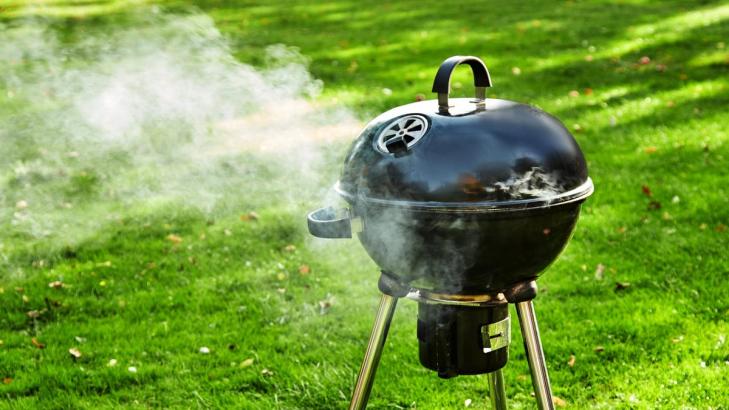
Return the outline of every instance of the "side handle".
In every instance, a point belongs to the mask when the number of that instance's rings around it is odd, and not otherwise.
[[[337,210],[331,207],[325,207],[314,211],[308,214],[307,219],[308,225],[308,229],[311,235],[321,238],[352,238],[351,218],[348,209],[340,210],[340,215],[337,215]]]

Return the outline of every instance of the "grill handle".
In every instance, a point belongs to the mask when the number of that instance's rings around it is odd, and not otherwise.
[[[478,104],[483,104],[485,99],[485,91],[486,87],[491,87],[491,79],[487,68],[483,61],[477,57],[471,56],[453,56],[443,61],[437,72],[433,83],[432,92],[439,94],[438,95],[439,112],[447,112],[450,106],[448,100],[450,89],[450,81],[453,70],[460,64],[466,64],[470,66],[473,72],[475,89],[475,96]]]
[[[321,238],[352,238],[352,233],[351,220],[349,210],[345,209],[340,211],[340,216],[338,218],[337,211],[331,207],[326,207],[315,210],[307,215],[308,229],[311,235]],[[342,218],[341,213],[345,214]]]

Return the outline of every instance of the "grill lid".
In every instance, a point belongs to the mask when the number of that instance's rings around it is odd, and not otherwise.
[[[484,98],[484,89],[492,84],[486,68],[479,58],[455,56],[444,61],[435,78],[433,91],[438,93],[438,100],[423,101],[398,107],[381,114],[369,123],[353,144],[346,159],[342,175],[336,189],[349,203],[387,206],[402,206],[417,209],[468,212],[499,211],[550,206],[561,203],[583,200],[592,193],[593,188],[582,152],[571,134],[555,117],[533,107],[506,100]],[[460,63],[469,64],[474,72],[476,99],[448,99],[450,73]]]

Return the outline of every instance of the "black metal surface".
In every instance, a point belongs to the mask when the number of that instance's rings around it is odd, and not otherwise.
[[[500,321],[508,316],[508,306],[485,307],[472,307],[437,305],[419,303],[417,331],[417,335],[419,342],[419,356],[421,364],[427,368],[438,372],[439,377],[448,378],[460,375],[470,375],[487,373],[495,371],[505,366],[508,360],[508,348],[499,349],[488,353],[484,353],[481,333],[482,326]]]
[[[307,217],[308,230],[313,235],[320,238],[352,238],[351,223],[348,210],[340,211],[343,215],[337,215],[337,211],[330,206],[325,208],[321,208],[310,213]]]
[[[519,283],[535,279],[558,255],[567,243],[577,220],[581,204],[592,192],[593,188],[582,152],[573,137],[557,118],[533,107],[501,99],[448,99],[450,75],[458,63],[471,65],[478,96],[491,82],[487,69],[479,58],[458,56],[443,61],[432,86],[440,99],[409,104],[387,111],[370,122],[353,144],[346,158],[337,191],[351,205],[354,216],[361,217],[363,225],[359,238],[369,254],[382,269],[392,273],[398,281],[443,292],[473,294],[506,290]],[[409,145],[399,124],[410,124],[408,115],[427,125]],[[310,231],[318,236],[338,237],[336,233],[312,225],[310,217]],[[393,138],[394,129],[403,138]]]
[[[449,94],[450,90],[450,78],[453,71],[458,65],[463,64],[469,65],[472,70],[474,78],[474,86],[479,87],[491,87],[491,79],[487,68],[481,59],[471,56],[453,56],[444,61],[439,68],[434,79],[432,90],[433,93]]]
[[[424,101],[399,107],[382,114],[370,123],[355,141],[346,159],[338,189],[351,203],[372,200],[387,201],[409,201],[414,205],[439,203],[463,207],[487,201],[490,207],[499,207],[504,202],[522,201],[536,198],[551,199],[558,198],[559,194],[583,187],[583,194],[588,195],[592,187],[585,185],[588,181],[586,162],[575,140],[557,119],[533,107],[504,100],[487,99],[483,110],[467,99],[450,99],[455,104],[451,112],[466,111],[457,116],[437,114],[438,108],[436,101]],[[376,138],[391,122],[409,114],[418,114],[428,119],[430,126],[428,131],[416,145],[400,155],[380,151],[376,145]]]
[[[571,203],[555,207],[536,210],[491,214],[483,213],[467,214],[406,211],[390,207],[365,207],[355,210],[364,218],[364,229],[359,235],[359,239],[372,259],[384,270],[396,276],[399,281],[446,293],[474,294],[506,290],[516,284],[534,279],[555,259],[565,246],[577,221],[580,207],[580,203]]]

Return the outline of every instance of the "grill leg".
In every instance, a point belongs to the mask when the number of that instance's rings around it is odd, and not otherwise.
[[[361,410],[366,408],[367,403],[377,368],[397,302],[397,298],[386,294],[382,294],[367,348],[354,389],[349,408],[351,410]]]
[[[498,370],[490,373],[488,373],[489,386],[489,390],[492,407],[495,410],[507,410],[506,399],[504,381],[503,374],[501,369]]]
[[[554,408],[551,389],[546,365],[544,355],[541,344],[537,322],[532,301],[517,302],[516,306],[525,347],[526,354],[530,369],[532,382],[539,410],[553,410]]]

